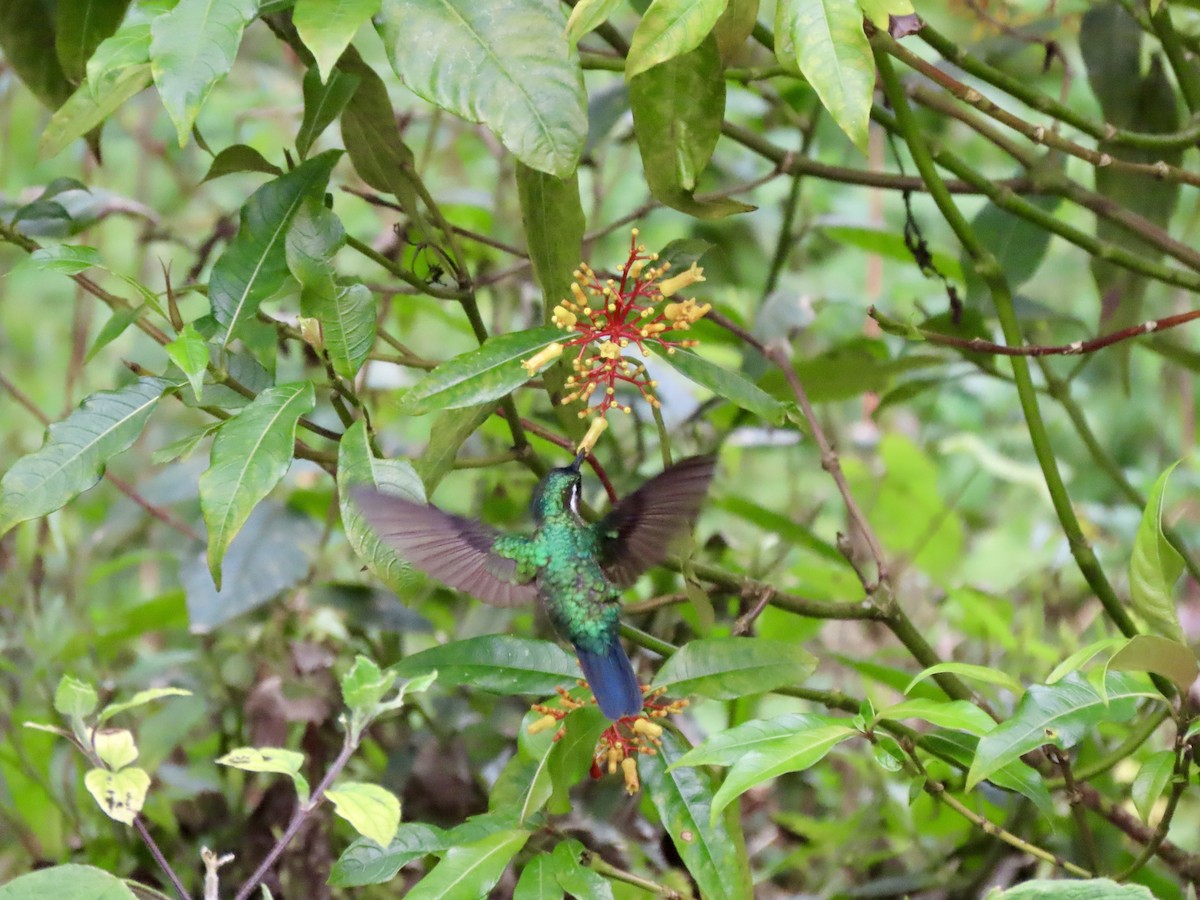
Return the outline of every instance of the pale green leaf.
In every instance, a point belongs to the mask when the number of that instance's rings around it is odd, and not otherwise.
[[[91,732],[92,747],[101,761],[113,772],[123,769],[138,758],[138,750],[132,732],[126,729],[96,729]]]
[[[233,750],[214,761],[218,764],[250,772],[280,774],[288,775],[294,783],[301,803],[307,802],[309,794],[309,786],[301,771],[305,763],[305,756],[297,752],[275,747],[244,747]]]
[[[1104,638],[1086,645],[1073,653],[1051,671],[1045,680],[1045,684],[1053,684],[1069,673],[1078,670],[1097,654],[1122,642],[1122,638]]]
[[[107,705],[101,711],[97,719],[98,724],[102,723],[121,713],[169,696],[191,696],[192,692],[184,689],[173,687],[147,689],[138,692],[128,700]]]
[[[118,878],[98,868],[75,864],[68,864],[45,868],[18,877],[0,887],[0,900],[55,900],[60,897],[72,900],[137,900],[135,894]]]
[[[334,66],[359,29],[365,24],[380,10],[381,0],[297,0],[293,13],[293,23],[303,42],[313,54],[322,80],[329,83]]]
[[[385,847],[389,846],[399,826],[401,811],[400,801],[392,793],[377,785],[357,782],[343,782],[333,789],[327,790],[324,796],[332,802],[336,813],[347,821],[362,835]]]
[[[1152,673],[1168,678],[1179,687],[1181,694],[1186,695],[1200,673],[1195,653],[1185,644],[1157,635],[1136,635],[1126,641],[1107,663],[1106,670],[1119,671],[1134,671]]]
[[[204,380],[209,360],[209,349],[206,341],[197,331],[192,323],[188,323],[173,340],[164,347],[168,356],[187,377],[198,401],[201,399]]]
[[[549,694],[559,687],[571,687],[582,677],[578,663],[574,657],[552,642],[505,635],[486,635],[454,642],[407,656],[391,668],[401,677],[408,677],[434,669],[438,670],[438,682],[445,686],[466,685],[478,689],[503,694]]]
[[[725,700],[769,692],[781,687],[801,685],[816,668],[816,658],[796,643],[755,637],[721,637],[690,641],[664,663],[652,683],[653,688],[665,688],[674,695],[698,694],[715,699]]]
[[[728,0],[653,0],[634,32],[626,64],[626,78],[630,79],[654,66],[696,49],[713,28],[727,6]]]
[[[87,772],[84,779],[85,786],[105,814],[115,820],[131,826],[143,806],[150,783],[150,776],[143,770],[136,767],[127,767],[118,772],[97,768]]]
[[[581,38],[603,24],[621,4],[623,0],[580,0],[573,8],[567,22],[566,33],[569,40],[574,46]]]
[[[1012,676],[999,670],[976,664],[946,662],[927,667],[911,680],[902,692],[907,694],[916,684],[936,674],[949,673],[972,680],[976,680],[1001,686],[1019,698],[1024,692],[1023,686]]]
[[[878,719],[900,721],[909,718],[916,718],[946,728],[962,730],[980,737],[994,728],[995,722],[986,712],[968,701],[939,701],[917,698],[900,703],[879,712]]]
[[[1175,756],[1171,750],[1162,750],[1151,754],[1143,763],[1131,787],[1131,797],[1140,816],[1148,823],[1155,805],[1163,793],[1170,781],[1174,770]]]
[[[63,675],[56,689],[53,703],[55,711],[65,716],[72,717],[81,717],[90,714],[95,708],[98,702],[98,694],[92,685],[70,675]]]
[[[385,0],[377,24],[394,70],[415,94],[469,121],[485,123],[520,161],[538,170],[564,178],[574,172],[588,131],[586,100],[578,57],[565,35],[566,19],[559,5],[535,0],[492,0],[484,5],[475,0]]]
[[[1003,891],[996,887],[986,895],[985,900],[1155,900],[1155,896],[1146,886],[1129,884],[1123,885],[1108,879],[1045,879],[1028,881]]]
[[[777,8],[776,34],[785,33],[788,39],[778,50],[790,49],[795,54],[793,59],[781,58],[781,62],[798,66],[834,120],[861,152],[866,153],[869,118],[875,82],[875,67],[870,45],[863,30],[863,14],[856,0],[781,0]]]
[[[1184,640],[1173,596],[1173,588],[1183,569],[1183,559],[1162,533],[1162,520],[1165,488],[1170,475],[1179,463],[1174,463],[1157,479],[1151,491],[1133,546],[1129,571],[1131,599],[1134,610],[1146,621],[1155,632],[1178,641]]]
[[[175,126],[180,147],[185,146],[197,116],[212,89],[231,69],[246,25],[255,17],[258,5],[257,0],[180,0],[173,10],[156,18],[151,25],[150,61],[154,80],[168,114]]]
[[[476,842],[452,846],[435,867],[405,895],[408,900],[430,900],[446,898],[474,898],[486,896],[502,876],[510,861],[529,839],[529,832],[522,829],[510,829],[493,833]]]

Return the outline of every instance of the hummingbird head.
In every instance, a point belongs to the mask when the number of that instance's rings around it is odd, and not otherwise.
[[[579,467],[585,454],[581,454],[568,466],[551,469],[542,479],[535,490],[531,504],[532,513],[536,523],[541,524],[545,519],[570,513],[578,517],[582,478]]]

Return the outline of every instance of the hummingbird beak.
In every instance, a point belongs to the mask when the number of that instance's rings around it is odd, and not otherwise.
[[[585,450],[579,452],[569,467],[574,471],[578,472],[584,460],[589,453]]]

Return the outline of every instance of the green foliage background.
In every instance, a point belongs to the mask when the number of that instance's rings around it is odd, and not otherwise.
[[[83,784],[93,703],[73,706],[56,686],[70,674],[110,704],[167,684],[191,691],[112,714],[136,735],[137,765],[154,778],[139,819],[192,895],[200,895],[200,847],[237,854],[220,877],[232,897],[293,818],[297,788],[337,772],[400,797],[403,821],[385,849],[369,837],[379,820],[317,805],[266,875],[274,896],[932,896],[1003,896],[1178,897],[1200,882],[1200,812],[1193,772],[1197,619],[1196,397],[1197,194],[1200,16],[1190,3],[920,4],[925,29],[906,37],[907,2],[830,0],[554,4],[540,0],[9,1],[0,12],[0,723],[0,895],[15,900],[39,889],[149,896],[173,890],[144,839],[102,813]],[[623,495],[675,456],[718,451],[721,466],[690,553],[629,591],[625,617],[643,679],[693,701],[639,766],[641,792],[627,797],[620,777],[587,777],[600,717],[588,708],[566,718],[566,737],[529,733],[530,705],[576,683],[576,667],[537,611],[492,609],[429,582],[373,536],[345,496],[349,484],[372,483],[507,528],[528,527],[526,504],[541,471],[567,461],[584,424],[552,401],[567,371],[556,363],[531,382],[518,362],[560,335],[545,324],[581,259],[602,271],[624,263],[632,224],[648,249],[701,260],[707,280],[687,290],[720,314],[697,324],[698,355],[656,364],[662,419],[643,404],[613,420],[595,455]],[[400,711],[338,687],[360,653],[404,680],[439,674]],[[244,746],[292,748],[305,762],[283,777],[247,774],[216,761]],[[1043,356],[1002,356],[998,344],[1061,347]],[[589,477],[588,502],[603,510],[606,494]]]

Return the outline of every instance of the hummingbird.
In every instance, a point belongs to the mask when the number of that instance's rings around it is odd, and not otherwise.
[[[530,509],[535,526],[531,536],[500,532],[483,523],[368,488],[354,489],[353,500],[382,540],[394,548],[401,557],[436,580],[493,605],[509,608],[539,599],[557,633],[574,647],[585,677],[603,714],[613,721],[642,712],[644,696],[631,663],[619,640],[619,597],[645,570],[664,561],[674,540],[687,531],[698,514],[715,470],[715,456],[693,456],[670,466],[624,498],[594,525],[583,520],[579,512],[582,477],[580,467],[587,453],[581,452],[570,465],[549,470],[533,491]]]

